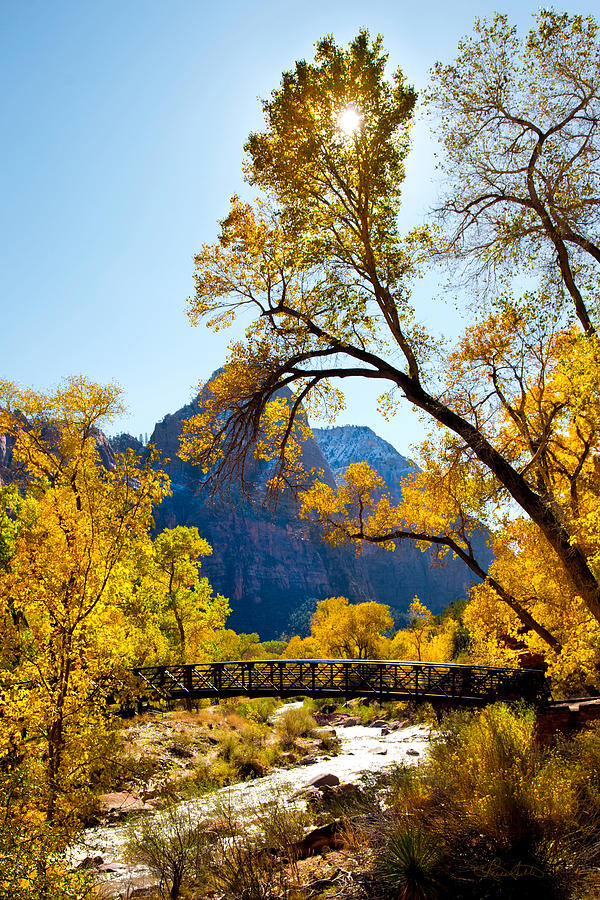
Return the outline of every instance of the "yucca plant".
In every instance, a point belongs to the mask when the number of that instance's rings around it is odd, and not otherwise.
[[[442,873],[442,857],[431,838],[423,828],[404,822],[390,832],[384,845],[378,853],[375,868],[376,877],[383,887],[399,900],[435,900],[442,895],[441,877]]]

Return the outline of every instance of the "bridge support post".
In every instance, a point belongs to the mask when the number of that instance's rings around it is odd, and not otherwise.
[[[185,704],[187,712],[191,712],[192,708],[192,702],[193,680],[192,682],[193,669],[193,665],[186,665],[184,668],[184,685],[189,694],[185,699]]]

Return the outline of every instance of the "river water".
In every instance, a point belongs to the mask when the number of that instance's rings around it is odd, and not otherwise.
[[[278,770],[267,776],[239,783],[190,801],[182,801],[178,806],[192,821],[205,821],[225,805],[236,814],[257,807],[275,796],[289,803],[303,802],[296,796],[317,776],[329,773],[337,776],[341,782],[359,782],[362,776],[374,774],[396,764],[414,765],[427,754],[430,730],[424,726],[409,726],[382,736],[381,727],[353,726],[335,728],[341,744],[340,754],[331,758],[318,758],[315,763],[284,770]],[[152,884],[152,879],[144,867],[127,862],[124,851],[130,827],[124,822],[87,829],[82,843],[73,848],[71,856],[72,864],[76,865],[87,857],[103,857],[100,878],[104,881],[102,896],[115,898],[131,897],[133,889]],[[160,818],[165,815],[159,811],[151,815]]]

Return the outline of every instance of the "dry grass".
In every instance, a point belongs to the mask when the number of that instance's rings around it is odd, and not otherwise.
[[[278,718],[276,724],[276,728],[282,748],[287,750],[292,749],[296,746],[298,738],[313,735],[317,728],[315,720],[309,710],[304,706],[287,708]]]
[[[194,797],[230,784],[268,774],[275,766],[290,766],[307,754],[321,751],[333,756],[338,750],[338,742],[332,735],[319,732],[309,710],[302,708],[285,710],[276,727],[263,721],[273,712],[273,701],[249,700],[201,708],[198,712],[179,710],[161,715],[146,715],[127,721],[122,730],[120,747],[110,768],[111,781],[102,790],[129,790],[160,805]]]
[[[535,741],[535,719],[533,711],[496,704],[476,713],[453,714],[443,722],[431,748],[429,761],[410,769],[399,768],[385,776],[370,792],[370,804],[355,805],[355,815],[366,838],[376,850],[373,896],[428,898],[448,896],[461,900],[529,900],[534,897],[556,900],[583,897],[592,882],[597,884],[600,859],[600,732],[587,732],[553,750],[541,749]]]
[[[215,894],[233,900],[277,900],[284,897],[301,899],[305,895],[301,888],[295,848],[302,836],[307,822],[305,814],[289,807],[275,797],[252,809],[245,810],[243,817],[236,816],[228,806],[222,804],[211,823],[199,823],[191,818],[189,812],[173,807],[159,817],[142,822],[131,831],[127,847],[127,855],[131,861],[146,865],[157,879],[159,896],[165,900],[179,900],[183,898],[200,898]]]

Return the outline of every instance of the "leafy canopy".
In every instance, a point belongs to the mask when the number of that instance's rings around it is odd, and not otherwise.
[[[239,314],[252,317],[244,339],[233,344],[225,371],[204,390],[204,413],[189,422],[183,450],[218,482],[239,475],[255,453],[274,459],[274,486],[302,489],[305,513],[323,523],[328,541],[365,540],[389,546],[407,538],[458,555],[499,602],[520,640],[542,642],[551,659],[569,660],[570,672],[590,673],[595,665],[578,649],[600,620],[600,573],[597,554],[599,422],[597,404],[600,374],[596,329],[600,248],[597,239],[600,67],[597,25],[593,19],[541,11],[523,39],[502,15],[478,22],[452,64],[436,66],[428,102],[442,111],[439,131],[447,180],[440,208],[443,230],[419,228],[402,237],[396,223],[414,95],[398,71],[388,78],[381,41],[363,32],[345,49],[328,37],[318,44],[313,63],[299,62],[264,103],[265,127],[247,140],[246,178],[263,192],[253,206],[235,198],[216,244],[202,247],[196,259],[196,296],[188,301],[192,322],[205,317],[214,328],[228,326]],[[391,504],[375,475],[363,467],[351,470],[337,492],[314,481],[315,473],[302,473],[300,447],[310,414],[332,420],[344,408],[342,386],[347,378],[369,378],[382,383],[382,408],[390,415],[404,398],[432,422],[432,438],[423,451],[423,471],[404,487],[404,504]],[[452,353],[426,332],[410,302],[411,284],[432,256],[486,276],[487,295],[471,282],[471,320]],[[498,562],[490,571],[478,558],[471,539],[478,521],[492,529]],[[528,581],[530,568],[514,548],[528,545],[527,529],[547,567],[547,581]],[[509,579],[502,555],[522,562],[521,579]],[[563,586],[563,615],[556,612],[553,570]],[[569,608],[581,610],[580,627],[569,628]],[[343,127],[348,107],[355,112],[353,129]],[[519,294],[510,291],[516,274],[521,278]],[[492,293],[496,276],[503,276],[498,294]],[[522,531],[515,544],[513,520]]]

